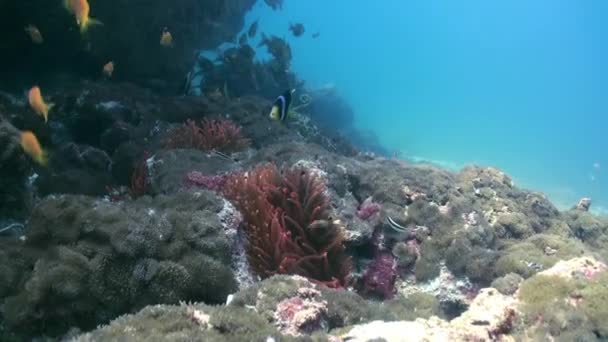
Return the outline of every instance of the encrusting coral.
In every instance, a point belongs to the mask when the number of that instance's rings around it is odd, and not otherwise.
[[[330,216],[330,204],[325,185],[316,175],[303,169],[296,168],[285,170],[282,174],[272,163],[257,167],[248,173],[231,175],[224,186],[224,195],[230,199],[244,216],[245,225],[244,229],[248,242],[248,257],[251,267],[257,275],[265,278],[275,274],[298,274],[331,287],[342,287],[346,285],[350,269],[350,261],[345,253],[343,243],[343,230],[339,222]]]

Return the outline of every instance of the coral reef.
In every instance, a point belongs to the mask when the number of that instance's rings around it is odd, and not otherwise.
[[[331,85],[309,90],[289,69],[293,52],[285,40],[269,35],[261,39],[272,57],[268,62],[257,62],[254,50],[246,41],[219,51],[216,62],[191,53],[193,43],[202,33],[201,45],[211,46],[240,29],[243,11],[254,1],[187,1],[161,6],[152,0],[148,15],[136,15],[132,21],[139,24],[110,42],[106,35],[125,26],[127,11],[138,8],[136,4],[122,4],[125,12],[111,19],[107,4],[91,0],[91,15],[107,24],[79,37],[72,17],[52,3],[29,0],[18,3],[0,2],[0,18],[14,14],[5,24],[24,21],[23,11],[30,7],[35,23],[58,52],[49,54],[51,44],[33,47],[19,26],[19,42],[11,25],[1,49],[0,62],[15,58],[5,47],[29,45],[26,60],[54,106],[47,125],[17,95],[0,92],[0,340],[72,339],[79,332],[116,319],[112,324],[82,335],[78,340],[280,340],[311,341],[344,338],[511,340],[535,339],[606,340],[606,271],[602,261],[608,258],[608,219],[593,214],[588,197],[568,210],[560,212],[541,194],[519,189],[510,177],[497,169],[472,166],[456,172],[388,157],[373,135],[352,128],[353,112]],[[39,167],[23,154],[17,137],[21,129],[32,130],[51,157],[48,168]],[[290,119],[281,123],[269,121],[267,114],[274,98],[287,89],[296,89]],[[31,86],[30,71],[9,78],[24,65],[18,62],[13,71],[0,66],[0,87],[9,83],[17,89]],[[176,96],[175,82],[194,64],[195,70],[202,71],[204,82]],[[116,59],[116,78],[93,82],[107,58]],[[166,25],[174,40],[174,47],[159,47],[158,34]],[[66,62],[76,67],[68,71],[45,72]],[[184,27],[180,19],[192,16],[200,25]],[[67,56],[56,63],[32,63],[32,58],[41,61]],[[115,47],[131,38],[138,41],[121,50]],[[282,1],[266,1],[278,10]],[[170,306],[182,301],[205,303]],[[55,16],[57,22],[49,23],[46,15]],[[110,46],[118,55],[105,55]],[[91,75],[87,81],[73,75]],[[148,60],[137,61],[144,52]]]
[[[274,165],[262,165],[244,174],[231,175],[224,186],[225,194],[243,214],[248,244],[249,261],[253,270],[263,278],[276,274],[299,274],[315,280],[331,287],[345,286],[349,275],[349,261],[344,251],[342,229],[338,221],[333,220],[330,213],[329,199],[325,193],[325,184],[313,174],[303,169],[294,168],[280,173]]]
[[[235,172],[239,170],[240,166],[232,160],[228,160],[214,153],[202,153],[197,150],[175,149],[177,150],[162,150],[157,152],[154,156],[154,160],[150,168],[150,193],[154,195],[159,194],[171,194],[184,188],[195,186],[214,185],[207,182],[213,179],[222,183],[226,182],[223,175]],[[200,176],[209,177],[208,181]],[[218,190],[214,188],[209,190]]]
[[[545,336],[562,340],[605,340],[608,336],[605,322],[608,318],[606,308],[608,296],[606,265],[591,258],[583,257],[560,262],[550,269],[539,273],[523,282],[518,293],[518,297],[525,320],[530,326],[527,332],[528,336],[538,338]]]
[[[278,275],[267,279],[235,294],[234,299],[227,305],[252,309],[269,322],[278,327],[286,327],[297,328],[297,325],[285,325],[281,317],[292,317],[290,308],[308,306],[308,311],[304,317],[303,322],[313,322],[313,325],[303,325],[304,328],[313,328],[306,333],[323,331],[332,333],[349,326],[379,319],[390,321],[403,320],[419,317],[429,317],[440,312],[436,301],[430,296],[415,294],[403,299],[384,302],[378,302],[366,300],[354,293],[343,289],[333,289],[317,285],[302,277]],[[305,333],[302,329],[296,329],[291,332]]]
[[[513,295],[502,294],[493,288],[482,289],[475,297],[466,311],[454,320],[447,321],[439,317],[438,304],[432,296],[417,293],[402,299],[379,303],[365,300],[351,292],[320,287],[300,276],[274,276],[237,293],[226,306],[187,305],[175,306],[160,305],[147,307],[138,314],[121,317],[106,326],[77,337],[75,341],[89,341],[101,339],[170,339],[184,338],[225,341],[241,338],[262,342],[269,338],[284,340],[319,341],[333,340],[366,341],[380,339],[391,341],[450,340],[467,340],[484,341],[493,340],[510,341],[547,338],[561,340],[600,340],[605,337],[605,287],[606,265],[589,258],[579,258],[563,262],[525,281]],[[544,315],[542,320],[537,319],[539,314]]]
[[[365,220],[369,219],[374,215],[379,212],[380,212],[381,208],[380,204],[373,202],[372,197],[368,197],[357,209],[356,214],[360,219]]]
[[[120,315],[150,304],[190,301],[223,302],[228,294],[237,288],[230,266],[231,262],[230,243],[223,230],[218,215],[223,206],[222,201],[211,193],[196,193],[181,193],[171,196],[158,196],[153,200],[145,196],[133,203],[111,203],[87,197],[67,195],[47,198],[40,203],[27,225],[22,242],[2,239],[2,262],[5,288],[2,292],[1,313],[5,323],[13,331],[30,336],[41,333],[56,336],[73,326],[89,329]],[[19,244],[20,255],[14,256],[15,244]]]
[[[185,179],[185,183],[189,186],[196,186],[205,189],[215,191],[221,191],[224,187],[227,180],[227,175],[205,175],[200,172],[196,171],[191,171],[186,175]]]
[[[354,327],[341,337],[349,341],[368,341],[373,340],[402,341],[421,341],[426,340],[449,341],[476,341],[497,340],[501,338],[506,341],[511,340],[507,334],[512,331],[504,329],[511,325],[513,320],[513,313],[516,309],[516,301],[509,297],[503,296],[494,289],[490,288],[480,293],[466,313],[456,319],[448,322],[435,316],[428,319],[417,319],[413,321],[400,321],[392,322],[376,321]]]
[[[385,252],[387,253],[378,253],[366,270],[361,280],[360,293],[367,296],[377,296],[383,299],[392,299],[396,291],[395,286],[395,282],[397,278],[397,265],[395,259],[391,253]]]
[[[87,342],[105,340],[151,341],[175,341],[179,340],[196,341],[257,341],[264,342],[270,338],[280,336],[280,332],[253,311],[244,308],[230,307],[212,307],[201,304],[191,305],[184,305],[179,306],[157,305],[148,307],[135,315],[125,315],[108,325],[74,339],[75,342]]]

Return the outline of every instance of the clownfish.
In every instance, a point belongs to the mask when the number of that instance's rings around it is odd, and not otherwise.
[[[282,95],[278,96],[274,102],[271,110],[269,116],[273,120],[279,121],[283,121],[286,119],[289,112],[289,107],[291,103],[291,95],[296,90],[286,90]]]

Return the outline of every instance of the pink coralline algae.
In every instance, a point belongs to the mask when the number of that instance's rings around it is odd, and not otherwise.
[[[281,332],[288,335],[297,336],[304,334],[308,334],[318,330],[324,330],[327,326],[326,318],[327,310],[327,302],[319,300],[320,292],[311,288],[300,288],[297,296],[285,299],[278,304],[275,314],[275,320]]]
[[[382,299],[389,299],[393,297],[396,292],[395,285],[397,277],[397,270],[395,258],[393,256],[390,252],[384,252],[378,254],[370,264],[361,280],[361,293],[364,295],[378,297]]]
[[[372,197],[370,196],[362,203],[360,205],[357,210],[356,214],[360,219],[365,220],[369,219],[371,217],[377,213],[381,210],[381,207],[379,203],[373,202]]]
[[[200,172],[196,171],[192,171],[185,175],[185,181],[186,185],[190,186],[194,186],[209,190],[216,191],[220,191],[223,187],[226,181],[226,175],[205,175]]]
[[[586,279],[590,280],[594,278],[596,274],[597,274],[606,270],[605,266],[602,265],[604,264],[597,264],[597,265],[590,263],[586,263],[582,268],[580,271],[584,276]]]

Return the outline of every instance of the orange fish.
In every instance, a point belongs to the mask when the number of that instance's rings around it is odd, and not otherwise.
[[[172,34],[168,31],[167,27],[165,27],[162,32],[160,40],[160,45],[164,47],[170,47],[173,45],[173,41]]]
[[[28,95],[28,100],[31,107],[37,114],[43,116],[45,123],[48,122],[48,114],[54,105],[53,103],[46,104],[42,96],[40,88],[38,86],[34,86],[29,90]]]
[[[105,76],[109,78],[112,77],[114,69],[114,62],[112,61],[110,61],[104,65],[102,71]]]
[[[46,166],[48,162],[48,159],[46,153],[42,148],[38,140],[34,134],[30,131],[25,131],[20,133],[20,144],[25,153],[29,155],[34,161],[41,165]]]
[[[64,5],[68,11],[74,15],[81,32],[85,33],[91,25],[103,25],[103,23],[97,20],[90,17],[90,8],[89,4],[87,0],[64,0]]]
[[[29,25],[24,28],[25,32],[29,35],[33,43],[37,44],[41,44],[44,41],[42,36],[39,30],[36,26],[30,25]]]

